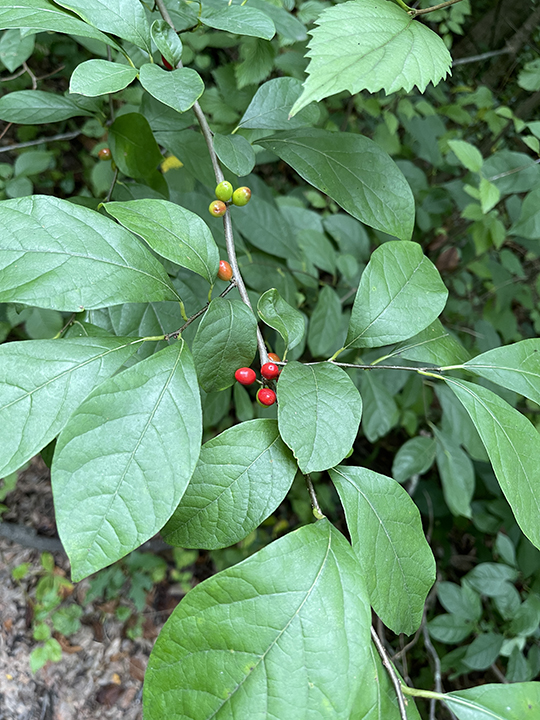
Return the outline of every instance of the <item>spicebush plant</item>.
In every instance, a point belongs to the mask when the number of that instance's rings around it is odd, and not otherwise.
[[[503,512],[481,515],[490,532],[512,527],[512,538],[498,532],[498,563],[481,563],[460,583],[440,583],[439,600],[448,612],[429,624],[433,639],[455,645],[474,632],[474,643],[448,655],[445,668],[459,673],[488,667],[503,653],[515,680],[530,680],[538,674],[539,597],[531,586],[525,603],[513,584],[519,575],[515,544],[540,548],[540,436],[528,417],[514,407],[518,396],[540,405],[540,341],[533,336],[538,323],[532,299],[527,335],[495,325],[509,344],[472,354],[440,321],[449,291],[421,245],[423,233],[443,225],[453,199],[470,232],[475,266],[453,280],[458,297],[447,310],[451,319],[463,318],[491,251],[501,249],[507,234],[528,245],[540,239],[539,167],[528,155],[504,152],[487,159],[456,130],[449,133],[426,99],[413,104],[406,93],[438,85],[450,72],[451,58],[444,41],[424,23],[432,8],[411,9],[401,0],[348,0],[340,4],[306,3],[293,15],[291,3],[157,0],[155,5],[137,0],[4,0],[0,9],[4,65],[13,72],[27,60],[43,33],[66,33],[89,59],[73,63],[68,93],[21,89],[0,97],[0,119],[28,126],[85,117],[85,132],[99,139],[90,182],[96,197],[33,195],[30,165],[1,170],[7,200],[0,202],[0,294],[7,331],[33,316],[57,326],[54,338],[11,341],[0,346],[0,477],[9,476],[43,448],[53,449],[52,480],[58,531],[70,561],[75,582],[129,554],[158,532],[174,547],[216,550],[241,542],[284,501],[299,473],[304,476],[315,519],[190,590],[164,627],[150,658],[143,697],[146,718],[418,719],[414,697],[440,701],[461,720],[537,718],[540,706],[539,683],[489,684],[449,693],[412,688],[400,678],[372,624],[372,610],[393,633],[415,634],[422,622],[425,602],[437,576],[416,504],[402,484],[438,465],[446,503],[455,517],[471,518],[475,476],[472,460],[479,461]],[[536,153],[540,128],[484,101],[458,97],[441,113],[466,127],[467,106],[476,101],[494,134],[511,122]],[[392,478],[371,470],[357,447],[359,432],[373,444],[398,423],[411,435],[395,457]],[[461,186],[433,187],[411,161],[391,159],[399,152],[401,124],[433,165],[452,169]],[[328,114],[337,93],[353,94],[359,124],[363,106],[376,121],[376,143],[358,130],[340,131]],[[344,509],[350,543],[328,519],[317,497],[317,480],[327,470]],[[276,163],[289,178],[300,177],[308,186],[287,196],[252,172],[255,166]],[[413,406],[434,401],[435,391],[443,418],[420,434]],[[506,639],[481,621],[483,595],[510,625]],[[53,155],[40,149],[25,161],[54,167]],[[210,72],[207,48],[220,49],[223,62]],[[237,425],[223,424],[233,389]],[[508,250],[503,270],[519,275],[520,264]],[[514,297],[504,297],[506,323]]]

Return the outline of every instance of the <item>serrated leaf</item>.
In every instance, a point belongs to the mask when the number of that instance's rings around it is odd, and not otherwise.
[[[372,606],[383,622],[397,634],[402,632],[410,635],[416,631],[422,619],[425,599],[436,578],[435,561],[423,533],[419,511],[405,490],[395,480],[362,467],[340,466],[329,471],[344,507],[353,548],[359,559]]]
[[[436,459],[446,503],[454,516],[472,517],[471,503],[475,487],[475,475],[473,463],[469,457],[452,437],[433,427],[433,431],[437,440]]]
[[[444,701],[460,720],[522,720],[526,718],[532,720],[537,709],[540,705],[540,682],[528,682],[526,683],[498,684],[488,684],[464,690],[448,693],[444,696]]]
[[[204,84],[198,73],[194,69],[184,67],[171,71],[167,71],[154,64],[146,63],[140,68],[139,77],[142,87],[159,101],[179,112],[184,112],[191,108],[204,91]]]
[[[72,34],[99,40],[118,50],[119,46],[114,40],[90,25],[65,12],[47,0],[3,0],[0,10],[0,29],[17,28],[23,28]]]
[[[142,340],[100,337],[90,338],[12,342],[0,345],[0,424],[4,430],[0,450],[0,477],[4,477],[17,469],[55,438],[62,429],[73,412],[93,389],[122,366],[125,361],[141,346]]]
[[[277,330],[283,339],[287,350],[291,350],[301,342],[305,331],[305,324],[303,314],[284,300],[275,288],[271,288],[260,296],[257,308],[258,313],[262,320],[269,326]]]
[[[232,172],[239,177],[244,177],[251,173],[255,164],[255,153],[251,145],[245,137],[238,135],[223,135],[215,133],[213,139],[213,143],[215,151],[222,163]]]
[[[167,22],[163,20],[155,20],[152,24],[150,29],[152,38],[162,56],[166,59],[173,68],[176,67],[181,60],[183,47],[181,39],[175,30],[169,26]]]
[[[313,128],[293,130],[280,133],[272,137],[258,140],[258,144],[272,151],[288,164],[306,181],[327,195],[354,217],[370,226],[394,236],[407,240],[411,237],[414,224],[414,199],[407,181],[395,163],[375,142],[361,135],[341,132],[337,133]]]
[[[274,37],[276,30],[273,22],[268,15],[258,9],[244,5],[234,5],[232,4],[214,11],[209,9],[204,5],[200,21],[205,26],[239,35],[245,35],[270,40]]]
[[[137,77],[137,69],[131,66],[115,63],[100,59],[93,59],[82,63],[75,68],[70,80],[70,92],[92,97],[116,92],[123,89]]]
[[[132,43],[150,53],[151,47],[149,27],[144,7],[138,0],[55,0],[57,4],[74,12],[86,22],[107,33],[111,33]]]
[[[435,85],[450,73],[452,59],[442,39],[423,24],[396,5],[385,0],[354,0],[323,10],[315,21],[318,26],[310,32],[312,38],[309,42],[307,56],[311,59],[307,69],[308,78],[304,85],[304,92],[291,111],[293,115],[313,100],[320,100],[333,94],[348,90],[352,95],[364,90],[374,93],[382,89],[388,94],[403,89],[409,93],[416,84],[422,94],[430,81]]]
[[[144,711],[146,720],[162,720],[165,716],[189,714],[195,720],[203,720],[219,714],[236,718],[278,717],[282,720],[349,720],[358,687],[369,659],[371,615],[357,560],[347,542],[327,521],[322,520],[291,533],[269,545],[243,562],[216,575],[200,584],[181,601],[162,630],[151,654],[145,680]]]
[[[257,347],[256,328],[256,320],[251,310],[241,300],[230,300],[226,298],[215,298],[210,304],[197,330],[192,346],[199,381],[206,393],[223,390],[233,385],[235,371],[240,367],[249,366],[254,359]]]
[[[300,80],[290,77],[281,77],[269,80],[258,88],[243,116],[238,127],[278,130],[286,130],[309,126],[315,123],[319,116],[319,112],[315,105],[303,109],[294,117],[289,117],[291,107],[302,91],[302,84]]]
[[[173,288],[163,267],[141,243],[134,241],[133,236],[113,221],[90,209],[50,196],[34,196],[0,202],[0,221],[4,228],[0,242],[0,269],[2,273],[2,286],[0,290],[0,302],[16,302],[63,311],[78,312],[82,310],[138,301],[178,300],[179,296]]]
[[[288,362],[281,374],[277,384],[278,418],[280,434],[297,459],[303,473],[325,470],[336,465],[345,457],[352,447],[357,434],[362,412],[362,400],[358,391],[349,377],[340,367],[326,363],[304,365],[297,362]]]
[[[438,319],[413,337],[405,341],[388,355],[392,357],[398,355],[404,359],[441,366],[456,365],[468,361],[469,355],[459,341],[454,338]]]
[[[156,169],[163,158],[148,122],[144,116],[138,113],[128,113],[118,116],[110,127],[108,138],[113,158],[121,172],[132,178],[148,178]]]
[[[354,303],[345,347],[376,347],[405,340],[417,334],[431,324],[442,311],[446,303],[448,292],[435,266],[423,253],[419,243],[391,241],[385,243],[374,251],[360,281]]]
[[[158,532],[171,515],[183,495],[199,456],[202,432],[202,415],[196,373],[188,346],[181,340],[99,385],[74,413],[58,439],[52,467],[52,481],[59,534],[71,562],[73,579],[77,581],[121,558]]]
[[[538,462],[540,455],[540,436],[538,432],[526,418],[491,391],[478,385],[446,376],[444,379],[468,412],[484,444],[498,481],[521,529],[533,544],[540,548],[540,527],[538,523],[540,512],[540,472]]]
[[[174,203],[163,200],[151,199],[143,199],[125,202],[112,202],[105,205],[107,212],[114,217],[126,228],[143,238],[153,250],[163,257],[202,276],[212,285],[215,281],[219,267],[219,252],[209,228],[199,216]]]
[[[280,438],[276,421],[271,419],[257,419],[230,428],[203,445],[197,466],[178,508],[162,531],[162,535],[167,542],[180,547],[213,549],[231,546],[243,539],[269,516],[283,500],[295,477],[297,466],[289,450]]]
[[[80,107],[70,98],[58,94],[35,90],[24,90],[8,93],[0,98],[0,119],[10,123],[23,124],[45,124],[65,120],[73,117],[86,116],[91,116],[92,113]]]

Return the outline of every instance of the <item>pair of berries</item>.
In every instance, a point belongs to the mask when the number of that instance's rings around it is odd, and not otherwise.
[[[270,406],[276,402],[276,393],[271,388],[263,387],[258,390],[256,397],[259,404],[266,406]],[[241,385],[251,385],[256,379],[256,374],[253,369],[246,367],[238,369],[235,373],[235,378]],[[274,362],[266,362],[261,368],[261,376],[267,380],[274,380],[279,376],[280,370],[279,366]],[[279,361],[279,357],[272,353],[268,355],[270,359]]]
[[[210,214],[215,217],[222,217],[226,212],[228,203],[232,200],[232,203],[237,206],[245,206],[249,201],[251,197],[251,191],[247,186],[240,187],[233,191],[233,185],[227,181],[221,181],[215,189],[216,200],[212,201],[209,207]]]

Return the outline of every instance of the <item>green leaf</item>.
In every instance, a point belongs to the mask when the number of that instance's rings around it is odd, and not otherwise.
[[[209,228],[199,216],[174,203],[163,200],[152,199],[107,203],[104,208],[125,227],[143,238],[153,250],[163,257],[202,276],[212,285],[215,281],[219,265],[219,252]]]
[[[162,160],[162,156],[149,124],[145,117],[138,113],[126,113],[116,118],[109,129],[109,145],[115,162],[122,173],[133,178],[146,178],[152,174]]]
[[[190,68],[181,68],[171,71],[166,71],[155,64],[145,63],[140,69],[139,77],[141,84],[151,95],[164,104],[179,112],[184,112],[191,108],[204,91],[204,84],[198,73]]]
[[[138,0],[55,0],[57,4],[72,11],[88,23],[105,32],[115,35],[128,41],[150,53],[151,47],[149,27],[144,7]]]
[[[470,458],[453,438],[447,434],[433,427],[433,431],[437,442],[436,454],[437,464],[442,485],[445,501],[453,515],[457,516],[472,517],[471,503],[475,487],[475,476],[474,467]]]
[[[0,393],[2,400],[0,411],[0,423],[3,428],[3,440],[0,449],[0,477],[4,477],[20,467],[56,437],[71,415],[93,388],[115,372],[141,346],[141,340],[100,337],[65,340],[39,340],[6,343],[0,346]]]
[[[540,239],[540,188],[535,188],[525,198],[521,207],[521,212],[518,221],[514,223],[508,231],[509,234],[518,236],[529,239],[536,240]],[[3,100],[0,98],[0,107]]]
[[[346,347],[376,347],[405,340],[425,329],[437,318],[445,306],[448,292],[435,266],[423,253],[421,246],[417,243],[389,241],[375,250],[361,278],[352,311],[346,343]]]
[[[416,631],[422,619],[425,599],[436,578],[435,561],[424,535],[419,511],[407,493],[395,480],[362,467],[340,466],[329,471],[344,508],[353,547],[359,559],[372,606],[385,625],[398,634],[402,632],[409,635]]]
[[[240,367],[249,366],[254,359],[257,347],[256,328],[256,320],[251,310],[240,300],[230,300],[226,298],[215,298],[210,304],[197,330],[192,347],[200,384],[206,392],[221,391],[233,385],[235,371]]]
[[[113,221],[90,209],[50,196],[34,196],[0,202],[0,221],[4,227],[0,245],[0,269],[3,274],[0,302],[19,302],[40,307],[73,312],[128,302],[179,299],[163,267],[146,248]]]
[[[519,73],[517,82],[520,87],[528,91],[533,92],[540,90],[540,58],[535,59],[526,63],[523,68]]]
[[[10,73],[14,73],[32,54],[34,50],[35,38],[33,34],[22,37],[20,29],[11,29],[3,33],[0,39],[0,60]]]
[[[71,562],[73,579],[77,581],[121,558],[157,533],[177,506],[191,477],[199,456],[202,432],[202,415],[195,367],[187,345],[181,340],[99,385],[74,413],[58,440],[52,467],[52,480],[59,534]]]
[[[56,122],[79,116],[91,116],[92,113],[80,107],[71,99],[58,94],[35,90],[25,90],[8,93],[0,98],[0,119],[10,123],[23,124],[44,124]]]
[[[538,461],[540,454],[540,437],[538,432],[526,418],[490,390],[468,382],[445,377],[444,379],[450,386],[469,414],[484,444],[500,486],[511,507],[520,528],[533,544],[540,548],[540,527],[538,521],[540,513],[540,472]]]
[[[463,367],[491,381],[516,392],[540,404],[540,340],[535,338],[529,338],[505,347],[499,347],[477,356],[465,363]]]
[[[253,128],[277,130],[288,130],[312,125],[318,120],[319,111],[314,104],[300,111],[295,117],[289,117],[289,113],[294,102],[299,96],[302,90],[302,84],[300,80],[290,77],[281,77],[269,80],[258,88],[243,116],[238,126],[240,128]]]
[[[479,188],[480,200],[483,214],[486,214],[496,206],[501,198],[501,194],[497,186],[491,183],[484,178],[481,178]]]
[[[304,85],[304,92],[291,111],[293,115],[310,102],[347,90],[353,95],[363,90],[375,93],[382,89],[388,94],[403,89],[409,93],[415,84],[422,94],[430,81],[435,85],[450,73],[452,59],[442,39],[421,22],[415,20],[395,4],[382,0],[354,0],[324,10],[315,21],[318,26],[309,32],[312,36],[307,54],[310,60],[307,70],[308,78]]]
[[[54,153],[46,151],[32,151],[30,150],[19,155],[15,161],[14,170],[15,176],[31,176],[43,173],[54,166]]]
[[[503,636],[496,633],[489,632],[479,634],[467,648],[463,661],[467,667],[473,670],[484,670],[491,666],[497,658],[499,654],[504,640]]]
[[[474,624],[469,620],[456,614],[442,614],[437,616],[427,624],[430,636],[437,641],[447,644],[456,644],[462,642],[474,629]]]
[[[203,445],[197,466],[179,506],[163,530],[162,535],[167,542],[180,547],[213,549],[231,546],[243,539],[263,522],[280,504],[290,488],[298,468],[289,450],[280,438],[276,421],[271,419],[256,419],[230,428]]]
[[[428,471],[435,459],[435,441],[428,437],[419,436],[410,439],[401,446],[395,456],[392,467],[392,476],[398,483],[403,483],[415,474],[421,475]]]
[[[273,22],[268,15],[258,9],[243,5],[232,5],[232,4],[214,11],[203,5],[202,15],[199,21],[205,26],[239,35],[245,35],[270,40],[274,37],[276,30]]]
[[[299,311],[284,300],[275,288],[274,287],[262,294],[258,302],[257,311],[262,320],[270,327],[274,328],[280,334],[284,341],[287,350],[291,350],[299,344],[303,337],[305,329],[305,324],[303,315]]]
[[[240,207],[231,207],[231,213],[234,225],[251,244],[267,253],[279,257],[300,259],[300,254],[290,226],[284,217],[274,205],[257,196],[252,196],[248,209]]]
[[[483,165],[483,159],[479,150],[473,145],[465,141],[459,140],[449,140],[448,144],[462,165],[467,169],[473,172],[480,172]]]
[[[370,226],[394,236],[408,240],[411,236],[414,224],[414,199],[407,181],[393,160],[373,141],[360,135],[339,132],[335,133],[319,129],[300,129],[281,133],[273,137],[257,140],[258,144],[272,151],[288,164],[306,181],[327,195],[354,217]]]
[[[438,319],[413,337],[405,341],[388,355],[392,357],[398,355],[404,359],[441,366],[456,365],[468,361],[469,355],[459,341],[454,338]]]
[[[213,137],[213,141],[214,149],[219,158],[226,167],[239,177],[244,177],[250,174],[255,164],[255,153],[251,145],[245,137],[238,135],[222,135],[216,132]]]
[[[296,236],[297,242],[304,255],[315,266],[332,274],[336,272],[336,264],[337,254],[335,249],[324,233],[313,229],[301,229]]]
[[[134,67],[106,61],[99,59],[93,59],[82,63],[75,68],[70,80],[70,92],[93,97],[116,92],[123,89],[137,77],[137,71]]]
[[[442,605],[447,611],[470,621],[474,623],[479,621],[482,615],[483,610],[480,595],[473,590],[466,581],[462,586],[450,582],[442,581],[437,584],[437,595]]]
[[[475,566],[465,577],[467,581],[477,592],[489,597],[493,597],[502,596],[506,594],[509,581],[513,582],[518,578],[518,573],[516,569],[502,563],[489,563],[485,562]]]
[[[371,370],[363,374],[361,385],[361,392],[364,404],[364,409],[362,421],[362,429],[369,442],[373,443],[381,437],[385,436],[397,422],[399,418],[399,411],[393,396]]]
[[[321,291],[309,322],[307,342],[311,353],[314,357],[328,357],[336,348],[336,341],[344,338],[341,333],[342,319],[342,305],[339,296],[330,286],[325,285]]]
[[[325,470],[338,464],[345,457],[352,447],[357,434],[362,412],[362,400],[358,391],[344,370],[328,363],[321,363],[306,365],[296,362],[288,362],[281,374],[277,384],[278,418],[280,434],[297,459],[303,473]]]
[[[119,46],[115,41],[86,23],[67,13],[48,0],[3,0],[0,9],[0,29],[15,28],[33,29],[37,31],[47,31],[71,34],[99,40],[118,50]]]
[[[155,20],[152,24],[150,29],[152,38],[163,57],[175,68],[181,60],[183,47],[182,42],[176,31],[167,24],[164,20]]]
[[[497,186],[502,195],[527,192],[535,188],[540,180],[540,166],[529,156],[523,153],[519,153],[506,150],[502,150],[493,154],[485,160],[483,168],[483,175],[491,182]]]
[[[263,11],[265,15],[269,16],[275,25],[276,31],[281,37],[281,45],[289,45],[298,42],[305,42],[307,38],[306,26],[291,12],[288,12],[286,8],[292,9],[292,5],[284,3],[282,7],[265,0],[250,0],[249,5]]]
[[[528,719],[533,720],[536,710],[540,705],[540,682],[528,682],[526,683],[500,684],[488,684],[464,690],[448,693],[444,696],[444,701],[460,720],[521,720]]]
[[[274,542],[239,564],[215,575],[191,590],[176,608],[164,627],[152,650],[145,681],[144,712],[146,720],[189,714],[195,720],[201,720],[217,716],[243,718],[278,717],[282,720],[349,720],[359,684],[369,663],[371,615],[357,560],[347,542],[326,520],[301,528]]]

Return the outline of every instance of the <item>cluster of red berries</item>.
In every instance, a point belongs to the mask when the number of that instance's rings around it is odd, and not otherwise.
[[[274,353],[269,353],[268,357],[271,361],[262,365],[261,370],[262,377],[266,380],[276,380],[280,373],[280,368],[276,363],[281,359]],[[241,367],[235,373],[235,378],[241,385],[250,385],[254,383],[256,379],[256,374],[253,369],[246,367]],[[275,391],[267,387],[262,387],[257,392],[256,399],[259,404],[265,406],[270,406],[276,402],[276,395]]]
[[[232,184],[224,180],[218,184],[215,190],[216,200],[212,201],[209,207],[210,214],[215,217],[221,217],[226,213],[227,208],[231,201],[235,206],[245,206],[249,201],[251,197],[251,191],[247,186],[240,187],[234,190]]]

